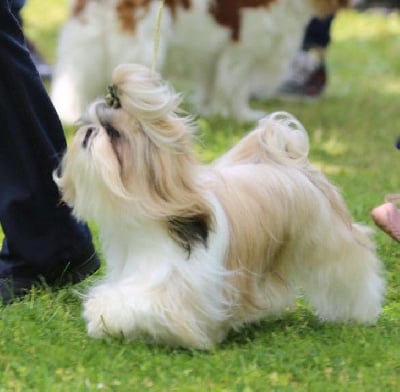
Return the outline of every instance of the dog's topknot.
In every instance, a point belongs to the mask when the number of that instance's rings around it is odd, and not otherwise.
[[[158,73],[151,71],[148,67],[138,64],[121,64],[115,68],[112,76],[113,82],[118,90],[118,97],[121,103],[123,109],[139,120],[150,121],[161,119],[169,114],[177,111],[181,102],[181,95],[175,92],[173,88],[166,82],[161,77]]]
[[[171,85],[162,79],[160,75],[147,67],[139,64],[121,64],[115,68],[112,76],[113,84],[118,92],[118,98],[121,105],[121,109],[127,113],[132,119],[140,123],[142,129],[153,142],[160,147],[182,151],[188,148],[191,138],[195,131],[193,126],[191,117],[184,115],[180,107],[182,96],[173,89]]]

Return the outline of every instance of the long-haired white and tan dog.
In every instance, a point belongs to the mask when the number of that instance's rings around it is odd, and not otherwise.
[[[272,96],[283,80],[293,57],[300,46],[306,25],[313,15],[324,16],[348,5],[352,0],[166,0],[160,29],[160,49],[157,63],[166,77],[191,92],[196,111],[204,115],[222,114],[241,120],[260,119],[261,113],[249,107],[249,96],[256,96],[263,99]],[[153,60],[153,51],[159,0],[72,0],[70,17],[63,29],[60,39],[51,92],[51,96],[61,118],[67,122],[75,122],[89,103],[100,96],[106,87],[109,76],[116,65],[123,63],[141,63],[150,66]]]
[[[147,67],[132,64],[118,66],[113,74],[112,100],[94,102],[90,107],[65,156],[55,178],[66,202],[71,205],[76,218],[95,221],[100,229],[102,246],[107,265],[106,277],[88,292],[83,307],[89,335],[96,337],[111,335],[132,338],[147,338],[169,344],[195,348],[209,348],[222,340],[230,329],[280,313],[293,304],[300,288],[320,320],[369,323],[376,321],[382,306],[384,287],[380,263],[364,227],[354,224],[338,191],[308,160],[308,136],[301,124],[289,114],[277,113],[264,118],[255,129],[212,165],[202,165],[195,158],[192,147],[193,126],[187,117],[180,115],[180,96],[156,75],[152,75]]]

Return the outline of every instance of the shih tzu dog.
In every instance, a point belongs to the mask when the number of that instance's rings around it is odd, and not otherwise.
[[[160,27],[160,40],[157,63],[162,70],[163,75],[189,93],[196,111],[204,115],[218,114],[242,120],[259,119],[262,113],[249,107],[249,97],[265,99],[273,95],[284,79],[296,51],[300,48],[306,26],[313,16],[325,16],[351,4],[351,0],[165,0]],[[62,120],[66,122],[75,122],[88,104],[101,95],[106,87],[109,76],[117,64],[130,63],[153,64],[155,33],[160,0],[72,0],[69,18],[62,30],[59,41],[57,59],[54,69],[51,97]]]
[[[113,74],[113,85],[107,98],[91,104],[54,177],[66,203],[72,206],[74,215],[81,220],[93,220],[98,225],[103,252],[106,260],[106,275],[84,297],[84,316],[89,334],[94,337],[121,336],[130,339],[141,338],[176,346],[207,349],[222,341],[230,329],[236,329],[270,315],[278,315],[294,304],[298,293],[302,293],[319,318],[324,321],[374,323],[381,311],[384,289],[381,264],[376,255],[366,227],[354,223],[338,191],[308,160],[309,143],[307,134],[300,122],[287,113],[279,112],[263,118],[256,128],[213,164],[203,166],[196,158],[193,151],[194,124],[179,108],[181,97],[169,85],[145,66],[130,64],[117,66]]]

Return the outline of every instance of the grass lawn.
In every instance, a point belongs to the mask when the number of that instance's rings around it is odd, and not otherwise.
[[[380,231],[376,231],[378,253],[385,263],[388,285],[386,302],[383,313],[375,327],[323,324],[317,321],[304,303],[299,299],[296,310],[276,321],[265,321],[258,325],[230,335],[226,342],[209,353],[173,349],[157,346],[149,346],[141,342],[99,341],[87,337],[81,315],[81,301],[72,288],[53,293],[41,289],[22,301],[0,309],[0,392],[27,391],[217,391],[400,391],[400,246]],[[400,16],[395,14],[344,12],[337,17],[333,30],[333,42],[328,54],[329,84],[325,98],[312,104],[278,102],[254,103],[268,111],[285,110],[293,113],[301,120],[309,131],[311,143],[311,158],[342,191],[355,219],[374,226],[368,212],[383,200],[384,194],[400,192],[400,152],[393,146],[400,133]],[[57,31],[65,16],[67,1],[30,0],[24,12],[27,32],[49,60],[54,61]],[[227,119],[198,119],[202,143],[197,146],[200,157],[207,161],[214,158],[244,134],[253,124],[240,124]],[[77,288],[84,290],[88,281]],[[72,129],[66,129],[67,136],[71,135]]]

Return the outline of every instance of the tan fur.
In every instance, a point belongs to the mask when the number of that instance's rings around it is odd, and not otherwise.
[[[105,186],[114,194],[119,197],[123,196],[127,201],[132,200],[138,203],[149,216],[156,218],[165,218],[173,216],[189,217],[198,215],[211,216],[210,208],[199,190],[202,185],[197,183],[199,167],[191,148],[192,132],[189,131],[191,126],[189,120],[174,114],[168,114],[164,119],[152,118],[152,113],[147,113],[148,119],[144,118],[140,123],[124,113],[105,109],[101,116],[114,124],[121,131],[121,137],[114,142],[114,152],[104,152],[98,155],[98,166],[102,167],[103,156],[116,157],[107,167],[109,172],[106,176]],[[119,86],[120,99],[123,105],[130,108],[133,112],[141,109],[137,108],[129,95],[129,89],[134,84],[140,87],[140,81],[127,78],[135,67],[130,65],[118,67],[114,75],[115,81],[124,80]],[[64,164],[62,181],[58,185],[65,190],[64,199],[72,205],[75,201],[73,179],[76,175],[75,170]],[[87,128],[83,127],[79,132],[64,161],[76,162],[80,151],[80,146]],[[99,144],[101,139],[107,139],[106,130],[99,124],[100,119],[93,114],[87,121],[92,121],[100,125],[99,134],[95,141]],[[179,105],[181,96],[177,95],[173,106]],[[156,151],[160,148],[168,153],[160,154]],[[168,106],[164,109],[168,111],[172,108]],[[111,148],[107,142],[105,148]],[[146,116],[142,110],[142,116]]]
[[[238,288],[241,298],[240,312],[237,316],[238,320],[243,320],[266,310],[262,287],[271,284],[264,279],[273,277],[278,284],[276,290],[281,290],[281,297],[293,290],[292,282],[285,280],[286,266],[280,261],[287,259],[287,244],[294,240],[297,231],[296,222],[298,217],[300,223],[313,217],[302,217],[297,207],[298,202],[306,210],[318,209],[316,201],[321,199],[317,194],[311,200],[302,189],[305,180],[311,187],[315,186],[324,197],[327,203],[319,208],[332,209],[337,217],[352,231],[352,219],[339,192],[329,182],[324,175],[314,168],[308,160],[308,144],[300,152],[295,144],[282,147],[292,158],[284,161],[285,171],[291,164],[296,171],[299,166],[303,166],[303,173],[297,173],[298,183],[294,185],[291,177],[280,171],[276,156],[268,155],[265,146],[265,132],[278,132],[278,125],[266,124],[267,129],[261,126],[247,135],[224,155],[215,162],[214,166],[222,171],[222,181],[210,185],[222,203],[229,218],[231,233],[230,246],[226,262],[229,270],[242,272],[235,276],[233,285]],[[270,173],[266,174],[262,164],[268,164]],[[237,173],[237,166],[243,165],[242,172]],[[288,190],[289,183],[298,187]],[[271,183],[271,178],[275,178],[275,187]],[[267,191],[273,187],[273,194]],[[304,197],[303,201],[298,199]]]
[[[268,7],[277,0],[216,0],[210,2],[209,11],[214,17],[217,22],[227,27],[231,30],[231,38],[236,41],[240,39],[241,19],[240,10],[244,8],[251,8]],[[134,32],[138,21],[142,17],[137,15],[137,10],[146,13],[149,8],[150,3],[156,0],[118,0],[116,4],[116,9],[121,28],[124,32]],[[347,7],[351,2],[351,0],[310,0],[315,3],[321,17],[323,17],[333,13],[339,9]],[[175,16],[178,8],[189,9],[191,6],[191,0],[165,0],[165,7],[170,8],[173,16]],[[73,5],[71,14],[75,17],[80,15],[91,0],[76,0]]]
[[[84,9],[91,0],[75,0],[73,3],[73,8],[72,6],[71,13],[72,17],[76,17],[80,16],[80,15]]]
[[[279,314],[294,304],[300,288],[320,319],[328,321],[345,321],[374,322],[380,313],[384,290],[381,265],[365,227],[354,223],[339,192],[308,160],[309,141],[306,131],[294,117],[286,113],[275,113],[260,121],[257,127],[212,165],[202,165],[194,155],[192,145],[193,127],[189,118],[179,114],[180,96],[147,67],[131,64],[118,66],[112,76],[122,108],[110,108],[101,100],[92,104],[63,160],[60,172],[55,174],[55,180],[78,218],[94,220],[99,226],[108,269],[106,279],[91,290],[86,298],[84,315],[91,335],[99,338],[108,334],[130,338],[149,337],[173,345],[206,349],[220,342],[229,330],[264,317]]]
[[[114,73],[114,79],[118,84],[121,103],[133,112],[137,111],[143,119],[140,123],[136,122],[133,133],[132,129],[132,120],[123,115],[116,122],[117,127],[125,132],[125,137],[132,142],[124,143],[124,147],[135,150],[125,152],[122,162],[123,171],[130,171],[123,177],[127,179],[125,185],[128,192],[138,195],[146,211],[153,216],[172,216],[190,213],[196,215],[208,210],[207,204],[200,195],[199,190],[200,185],[195,182],[199,168],[191,148],[193,132],[189,120],[170,112],[171,109],[177,109],[180,102],[180,95],[176,96],[174,107],[167,106],[163,110],[168,110],[168,114],[162,119],[153,117],[151,112],[146,113],[141,108],[135,107],[136,102],[131,99],[130,90],[133,84],[140,87],[141,80],[130,79],[126,76],[131,73],[134,66],[120,66]],[[166,150],[166,154],[156,153],[159,148]]]
[[[136,19],[135,14],[138,8],[143,10],[143,12],[147,12],[149,6],[150,0],[119,0],[117,4],[116,9],[118,17],[122,30],[126,32],[134,32],[136,27],[137,20]]]
[[[277,303],[270,303],[267,309],[265,303],[266,291],[271,289],[271,279],[276,283],[274,290],[279,292],[282,299],[295,289],[293,282],[286,279],[288,269],[293,269],[293,264],[300,263],[302,257],[313,258],[309,255],[289,254],[295,248],[296,238],[306,220],[310,225],[315,218],[310,212],[316,209],[329,209],[334,208],[339,217],[351,233],[352,229],[350,217],[339,194],[331,188],[322,176],[318,182],[315,195],[311,196],[304,188],[313,188],[312,181],[306,174],[284,171],[270,164],[267,174],[261,162],[254,164],[250,163],[244,164],[241,170],[234,166],[221,169],[222,179],[213,188],[222,204],[229,220],[231,237],[229,250],[226,261],[227,268],[231,271],[242,271],[234,277],[234,285],[240,294],[240,310],[236,316],[238,321],[256,318],[258,314],[267,311],[273,314]],[[285,260],[293,260],[288,266]],[[298,205],[302,205],[302,210],[298,211]],[[293,181],[294,176],[297,180]]]
[[[238,41],[240,37],[241,23],[241,8],[251,8],[266,7],[277,0],[219,0],[210,3],[210,12],[214,17],[216,21],[222,25],[227,26],[231,31],[231,36],[234,41]]]

